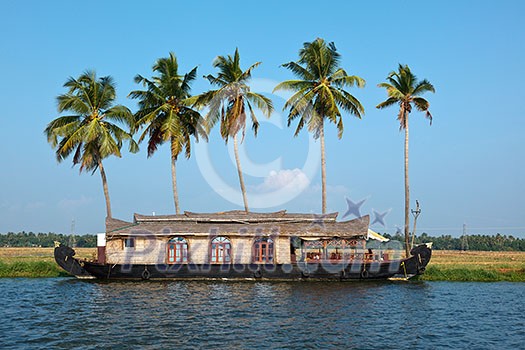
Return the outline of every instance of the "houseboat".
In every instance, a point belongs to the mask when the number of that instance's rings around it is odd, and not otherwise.
[[[199,213],[187,212],[183,214],[150,216],[135,214],[132,223],[111,218],[106,219],[106,232],[99,237],[97,260],[76,259],[74,249],[59,244],[55,249],[55,260],[66,271],[79,278],[92,278],[112,280],[215,279],[294,280],[354,280],[400,278],[408,279],[424,272],[432,253],[429,245],[420,245],[412,249],[410,258],[401,258],[402,250],[379,242],[389,240],[369,230],[369,215],[347,221],[337,221],[337,213],[321,215],[282,212],[259,213],[240,211],[233,211],[214,213]]]

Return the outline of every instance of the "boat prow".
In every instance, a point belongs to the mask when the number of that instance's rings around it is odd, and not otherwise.
[[[411,256],[403,261],[397,274],[390,279],[397,280],[408,280],[418,275],[422,275],[425,271],[427,266],[430,261],[432,253],[431,247],[433,243],[428,243],[424,244],[421,244],[413,248],[410,252]]]
[[[81,264],[82,262],[75,258],[74,259],[75,252],[72,248],[68,247],[57,242],[55,244],[54,255],[56,263],[63,269],[71,275],[76,277],[80,279],[94,279],[95,277],[90,274],[85,270]]]

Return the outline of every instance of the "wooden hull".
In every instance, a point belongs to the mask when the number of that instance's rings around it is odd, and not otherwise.
[[[316,263],[266,264],[157,264],[112,265],[80,260],[73,257],[74,252],[71,248],[62,246],[55,248],[55,258],[60,266],[71,274],[80,278],[91,276],[99,279],[110,280],[203,280],[211,279],[268,280],[371,280],[395,278],[401,278],[408,279],[423,273],[431,257],[431,249],[424,245],[420,245],[412,250],[412,256],[407,259],[393,261],[371,262],[356,261],[347,263],[336,263],[322,262]],[[71,253],[73,251],[73,255],[66,255],[65,252]]]

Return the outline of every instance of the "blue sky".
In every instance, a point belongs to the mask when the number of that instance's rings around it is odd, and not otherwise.
[[[385,92],[375,86],[399,63],[408,64],[419,78],[429,79],[436,88],[436,94],[427,95],[435,121],[431,127],[421,113],[411,113],[410,173],[412,202],[418,198],[423,208],[417,231],[458,236],[465,222],[469,233],[493,234],[500,232],[525,238],[524,90],[525,56],[523,15],[525,8],[523,1],[451,1],[429,2],[404,0],[400,1],[336,1],[324,4],[315,1],[213,2],[204,3],[173,1],[92,1],[88,3],[67,1],[3,1],[0,13],[2,86],[0,117],[0,233],[11,231],[70,232],[73,219],[76,233],[104,232],[105,205],[99,174],[80,174],[70,160],[58,164],[43,134],[46,124],[57,116],[56,96],[65,91],[62,85],[69,76],[77,76],[87,69],[95,69],[99,76],[112,75],[117,83],[118,102],[135,110],[135,102],[126,98],[128,92],[139,87],[132,82],[136,73],[150,77],[153,61],[175,51],[183,73],[198,65],[199,78],[192,87],[195,94],[211,88],[201,75],[214,73],[211,63],[217,55],[231,54],[238,46],[243,68],[262,60],[262,65],[254,71],[253,89],[272,98],[277,108],[270,121],[263,121],[257,139],[248,133],[242,148],[249,198],[255,211],[284,210],[316,213],[321,211],[320,172],[317,159],[319,143],[311,141],[306,131],[295,139],[281,110],[286,95],[270,93],[277,82],[294,77],[279,65],[295,59],[302,43],[320,37],[334,42],[342,56],[342,67],[368,81],[365,89],[351,89],[367,110],[362,120],[346,115],[344,138],[338,141],[334,127],[327,128],[328,210],[346,213],[346,199],[365,200],[360,213],[388,212],[383,223],[375,223],[374,230],[393,233],[403,225],[403,133],[398,132],[397,109],[377,110],[374,106],[385,98]],[[105,160],[114,217],[130,221],[134,212],[164,214],[173,213],[168,147],[163,147],[149,160],[144,152]],[[242,209],[235,166],[230,150],[214,129],[209,144],[198,144],[191,159],[178,161],[178,179],[182,209],[196,212]],[[275,192],[291,181],[291,189]]]

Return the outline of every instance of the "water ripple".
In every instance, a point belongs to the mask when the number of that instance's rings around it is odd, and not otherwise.
[[[379,348],[388,349],[411,348],[425,349],[446,348],[489,348],[501,347],[522,348],[525,337],[524,305],[525,289],[523,284],[500,283],[296,283],[182,282],[123,283],[86,282],[70,279],[1,279],[0,284],[0,316],[0,349],[106,349],[209,348],[227,347],[233,349],[271,348],[302,349],[332,348],[361,349]]]

